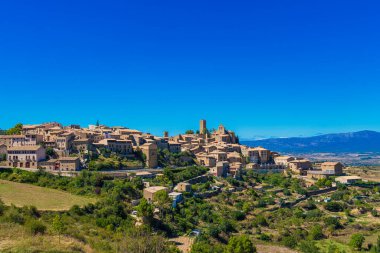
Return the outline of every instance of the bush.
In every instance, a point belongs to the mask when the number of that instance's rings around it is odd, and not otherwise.
[[[334,228],[334,229],[338,229],[342,227],[342,225],[340,223],[338,218],[334,217],[327,217],[324,222],[325,222],[326,227],[327,226],[330,226]]]
[[[41,234],[41,235],[45,233],[46,229],[46,227],[42,222],[35,220],[33,220],[29,222],[27,226],[30,233],[33,235]]]
[[[256,251],[256,249],[249,237],[247,235],[243,235],[241,236],[237,236],[231,237],[226,248],[225,253],[255,253]]]
[[[263,215],[258,215],[253,222],[253,225],[256,226],[266,226],[264,227],[268,226],[268,223],[266,219]]]
[[[6,220],[9,222],[15,223],[18,224],[23,224],[25,223],[25,219],[23,215],[21,213],[20,214],[16,208],[12,208],[7,214],[6,216]]]
[[[312,240],[320,240],[324,238],[324,233],[323,235],[322,227],[319,225],[315,225],[317,226],[314,226],[311,230],[309,234],[309,239]]]
[[[240,221],[245,219],[245,214],[243,212],[239,211],[234,211],[232,214],[232,218],[236,220],[236,221]]]
[[[302,240],[299,246],[300,251],[304,253],[318,253],[320,252],[318,248],[313,241],[304,240],[303,242]]]
[[[5,205],[0,198],[0,216],[4,214],[5,209]]]
[[[259,236],[259,239],[265,241],[271,241],[271,236],[265,233],[261,233]]]
[[[362,246],[365,240],[364,235],[359,233],[355,234],[354,233],[351,237],[349,244],[353,249],[360,250],[362,249]]]
[[[290,235],[288,236],[286,236],[282,238],[282,242],[284,246],[291,248],[295,248],[297,245],[297,241],[294,236]]]
[[[325,205],[325,209],[332,212],[342,212],[344,209],[344,207],[342,203],[336,202],[330,202]]]

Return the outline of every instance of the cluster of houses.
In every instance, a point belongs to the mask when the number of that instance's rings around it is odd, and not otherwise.
[[[173,153],[177,153],[186,151],[194,156],[198,164],[209,168],[211,174],[215,176],[236,176],[243,168],[257,170],[290,169],[293,173],[315,179],[342,174],[343,165],[339,163],[326,162],[316,166],[306,159],[284,156],[261,147],[250,147],[240,144],[238,138],[233,131],[228,130],[221,124],[216,130],[208,131],[205,120],[201,120],[198,131],[172,136],[166,131],[161,136],[157,136],[137,130],[119,126],[111,127],[97,124],[82,128],[78,125],[63,126],[56,122],[33,125],[24,125],[20,135],[0,135],[0,154],[6,154],[6,166],[31,169],[42,168],[52,171],[73,171],[80,170],[85,163],[85,156],[90,153],[98,153],[104,150],[117,153],[128,158],[136,157],[136,151],[141,151],[144,155],[146,162],[145,166],[149,168],[158,168],[158,150],[166,149]],[[56,157],[48,157],[45,151],[49,148],[54,151]]]
[[[69,171],[73,171],[80,170],[86,156],[91,153],[99,153],[103,150],[114,152],[126,157],[136,157],[135,153],[137,149],[142,151],[146,158],[146,166],[150,168],[157,168],[157,148],[166,148],[178,153],[178,145],[171,146],[168,139],[156,137],[148,133],[143,133],[140,131],[123,127],[110,127],[99,125],[91,125],[87,128],[82,128],[77,125],[63,126],[58,123],[54,122],[34,125],[24,125],[20,134],[14,135],[0,135],[0,154],[6,154],[6,166],[30,169],[44,168],[48,170]],[[49,160],[46,151],[49,149],[54,151],[55,157]]]

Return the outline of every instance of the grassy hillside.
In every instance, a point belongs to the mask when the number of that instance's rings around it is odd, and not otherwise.
[[[70,209],[73,205],[77,205],[81,206],[85,205],[89,203],[93,203],[97,200],[93,198],[75,195],[65,192],[53,189],[45,188],[28,184],[18,183],[4,180],[0,180],[0,199],[7,205],[13,204],[20,207],[27,205],[31,205],[36,207],[40,210],[66,210]]]

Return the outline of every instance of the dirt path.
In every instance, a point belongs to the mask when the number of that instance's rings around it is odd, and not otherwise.
[[[256,245],[257,251],[257,253],[296,253],[298,252],[285,247],[273,245]]]
[[[177,237],[169,239],[169,241],[174,242],[176,245],[181,251],[181,252],[186,253],[190,252],[192,244],[193,244],[194,238],[187,236],[181,236]]]

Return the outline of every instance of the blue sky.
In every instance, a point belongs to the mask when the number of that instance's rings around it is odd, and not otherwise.
[[[196,129],[200,118],[208,119],[208,127],[216,127],[220,122],[243,138],[255,137],[312,135],[320,133],[353,131],[365,129],[380,130],[379,104],[380,84],[380,21],[378,1],[243,1],[15,1],[0,2],[0,84],[1,92],[0,128],[7,128],[18,122],[33,123],[48,121],[59,121],[65,124],[77,123],[84,126],[96,122],[112,125],[122,125],[158,134],[167,129],[172,135],[190,128]]]

